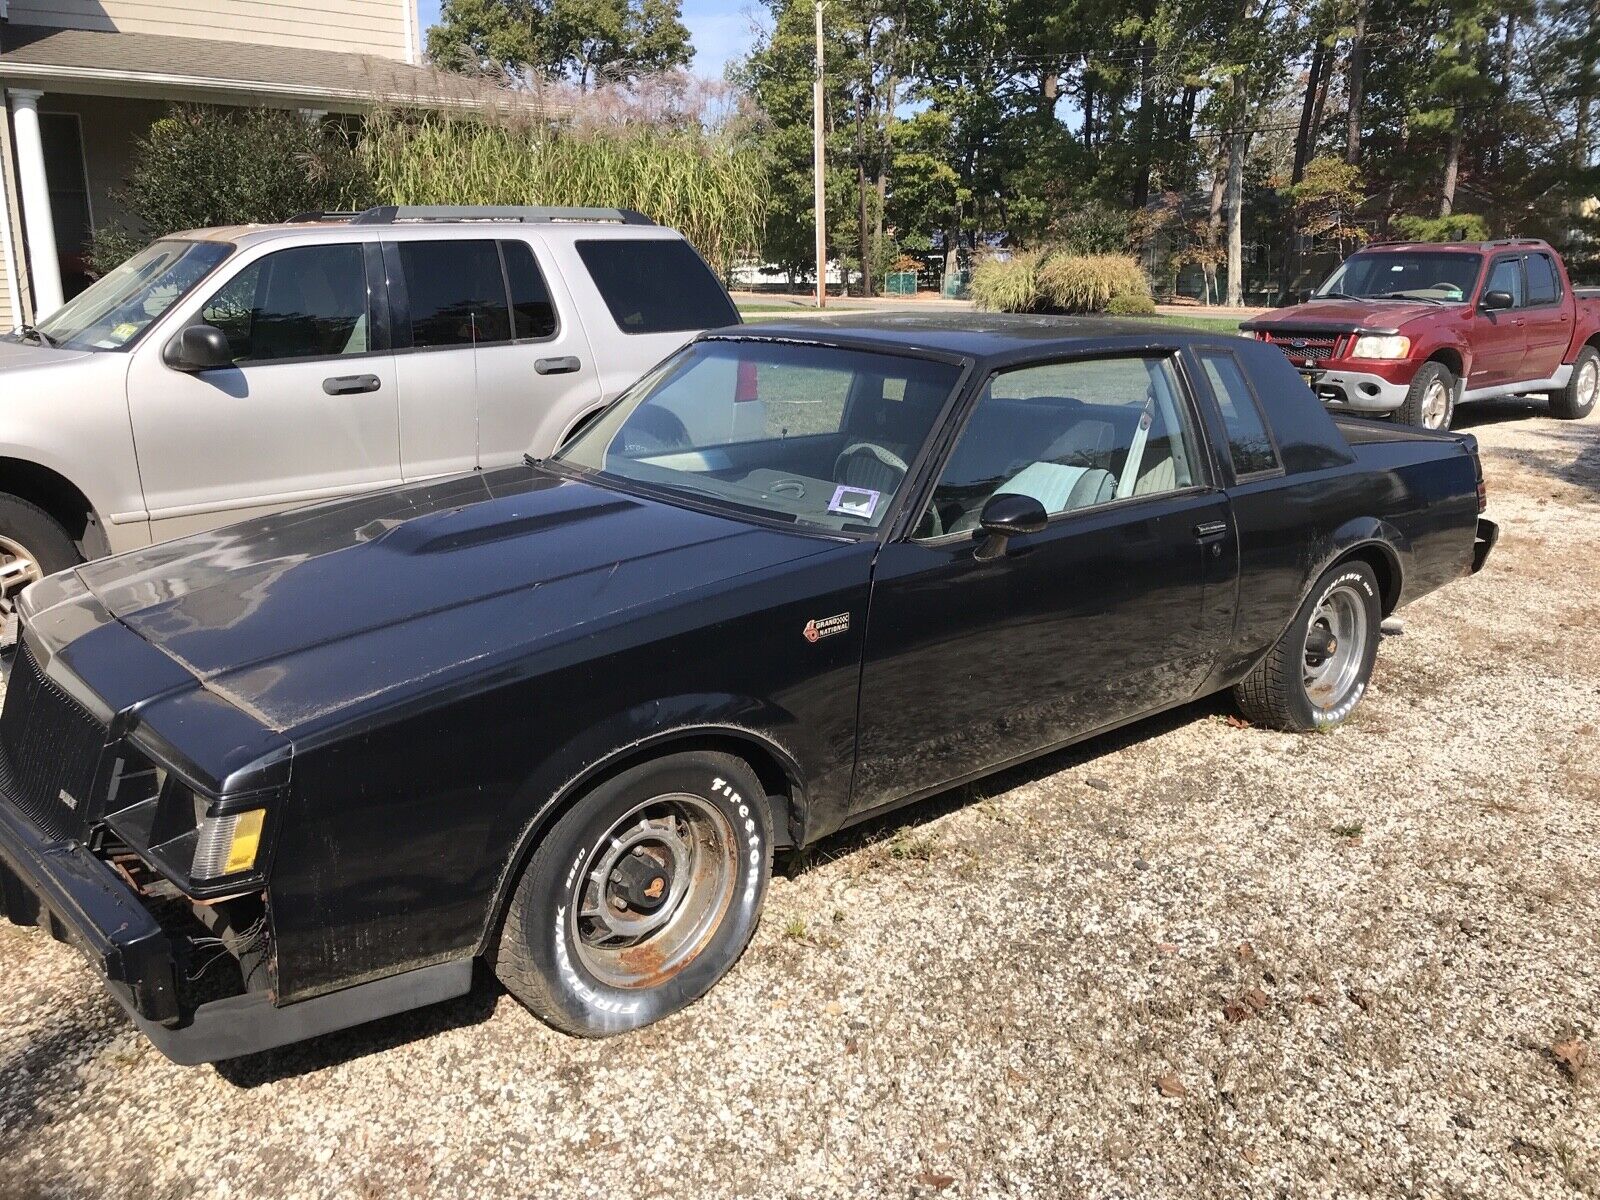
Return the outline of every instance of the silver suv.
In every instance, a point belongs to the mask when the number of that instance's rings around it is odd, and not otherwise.
[[[206,229],[157,240],[33,328],[0,340],[0,618],[9,618],[15,596],[28,582],[77,562],[298,504],[427,477],[493,467],[549,452],[644,372],[702,329],[737,323],[738,314],[714,273],[679,234],[622,209],[382,208],[355,214],[307,214],[282,225]]]

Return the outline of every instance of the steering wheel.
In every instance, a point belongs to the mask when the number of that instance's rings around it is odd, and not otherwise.
[[[667,409],[646,403],[632,413],[619,431],[620,451],[626,455],[634,457],[687,448],[691,444],[688,432],[681,419]]]

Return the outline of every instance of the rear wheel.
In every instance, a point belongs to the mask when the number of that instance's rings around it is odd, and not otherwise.
[[[1404,423],[1434,430],[1448,430],[1452,418],[1456,383],[1453,373],[1441,363],[1429,362],[1422,365],[1414,377],[1405,399],[1396,413],[1397,418]]]
[[[1556,417],[1569,420],[1581,419],[1594,411],[1597,397],[1600,393],[1600,353],[1590,346],[1585,346],[1579,353],[1574,363],[1571,378],[1567,387],[1550,395],[1551,411]]]
[[[529,1009],[558,1030],[598,1038],[635,1029],[678,1011],[705,993],[734,965],[755,930],[770,874],[772,832],[764,791],[750,767],[730,754],[691,752],[667,756],[629,769],[593,788],[554,824],[525,867],[510,904],[495,953],[495,970],[506,987]]]
[[[0,627],[0,643],[9,643],[15,636],[14,624],[17,596],[32,582],[73,565],[80,559],[76,546],[64,528],[42,509],[18,497],[0,494]]]
[[[1369,564],[1354,559],[1327,571],[1319,580],[1299,614],[1265,658],[1235,688],[1235,697],[1242,711],[1253,723],[1293,731],[1329,730],[1349,717],[1366,691],[1375,660],[1382,614],[1377,580]]]

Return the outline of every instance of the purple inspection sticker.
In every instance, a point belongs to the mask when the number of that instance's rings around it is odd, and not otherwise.
[[[836,488],[828,507],[829,512],[871,521],[880,498],[880,492],[875,490],[841,485]]]

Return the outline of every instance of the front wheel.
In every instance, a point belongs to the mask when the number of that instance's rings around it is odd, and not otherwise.
[[[1366,691],[1375,661],[1382,613],[1377,580],[1369,564],[1354,559],[1329,570],[1319,580],[1299,614],[1265,658],[1234,688],[1236,700],[1245,716],[1255,724],[1301,732],[1331,729],[1349,717]]]
[[[1571,378],[1567,387],[1549,395],[1552,414],[1561,419],[1572,420],[1581,419],[1593,412],[1600,389],[1600,353],[1591,346],[1585,346],[1574,361]]]
[[[764,790],[747,764],[729,754],[688,751],[637,765],[594,787],[556,821],[529,860],[510,902],[495,954],[495,969],[503,984],[533,1013],[560,1031],[587,1037],[609,1036],[644,1026],[687,1006],[717,983],[735,963],[755,930],[770,875],[772,830]]]
[[[45,576],[65,569],[80,561],[80,556],[69,534],[54,518],[33,504],[16,496],[0,494],[0,628],[0,642],[9,643],[12,637],[17,598],[27,586]]]
[[[1395,415],[1403,423],[1433,430],[1445,430],[1450,427],[1455,396],[1456,380],[1452,372],[1440,362],[1429,362],[1422,365],[1414,377],[1406,397]]]

